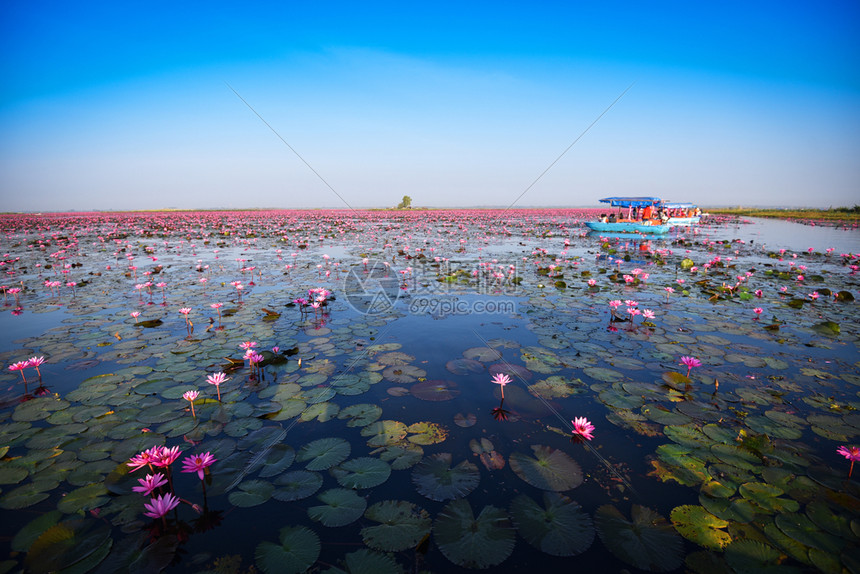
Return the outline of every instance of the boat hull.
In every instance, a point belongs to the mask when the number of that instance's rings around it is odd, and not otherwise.
[[[609,233],[633,233],[656,234],[666,234],[670,229],[671,225],[647,225],[639,223],[629,222],[617,222],[613,223],[593,222],[586,222],[587,227],[595,231]]]
[[[700,217],[695,216],[693,217],[672,217],[668,219],[667,224],[671,226],[690,226],[698,224],[700,221]]]

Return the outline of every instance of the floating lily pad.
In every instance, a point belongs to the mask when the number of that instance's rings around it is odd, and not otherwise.
[[[366,549],[361,549],[347,554],[344,559],[344,570],[334,570],[334,574],[401,574],[402,570],[395,560],[390,554],[378,552]]]
[[[437,453],[422,460],[414,469],[412,473],[412,480],[420,494],[432,500],[442,501],[464,497],[477,487],[480,480],[480,475],[478,467],[466,460],[451,468],[453,456],[449,453]]]
[[[444,427],[436,423],[428,422],[418,422],[407,427],[408,436],[407,437],[408,441],[415,444],[424,445],[437,444],[446,441],[448,434],[448,430]]]
[[[509,459],[511,467],[517,475],[526,482],[540,489],[554,491],[565,491],[579,486],[583,480],[582,470],[578,463],[562,451],[544,445],[532,445],[534,458],[522,453],[512,453]]]
[[[426,371],[413,365],[397,365],[386,368],[383,372],[384,379],[397,384],[409,384],[427,375]]]
[[[495,349],[488,347],[474,347],[463,352],[463,357],[468,360],[478,361],[482,363],[490,362],[499,360],[502,356],[500,352]]]
[[[473,413],[466,413],[468,414],[457,413],[454,417],[454,423],[458,426],[463,428],[467,428],[475,425],[477,421],[477,416]]]
[[[485,569],[502,563],[509,557],[514,548],[516,535],[504,511],[492,506],[485,506],[476,519],[469,504],[465,499],[450,501],[442,510],[436,519],[433,528],[435,540],[441,552],[453,563],[463,567]]]
[[[299,470],[286,473],[277,477],[273,484],[278,487],[272,493],[272,497],[283,502],[287,502],[304,499],[312,495],[319,490],[323,482],[322,476],[318,473],[305,470]]]
[[[584,512],[578,504],[565,496],[554,492],[543,492],[543,507],[526,495],[519,495],[512,502],[510,512],[519,532],[531,545],[545,553],[555,556],[574,556],[586,551],[592,544],[595,534],[591,518]]]
[[[365,511],[367,504],[366,500],[353,491],[341,488],[335,488],[323,492],[316,498],[325,504],[308,508],[308,514],[311,519],[319,522],[328,527],[337,527],[352,523],[360,517]]]
[[[362,428],[361,435],[365,437],[369,437],[367,442],[368,446],[377,447],[396,444],[405,438],[407,434],[407,426],[403,423],[399,421],[387,420],[382,420],[370,424]]]
[[[637,568],[655,572],[671,571],[679,567],[683,559],[682,551],[683,547],[682,539],[663,516],[646,507],[633,504],[630,521],[613,506],[605,504],[598,509],[594,518],[597,531],[602,541],[616,557]]]
[[[243,482],[238,485],[238,490],[231,491],[228,497],[231,504],[240,507],[253,507],[264,503],[271,498],[275,487],[268,481],[256,480],[249,480]]]
[[[450,372],[456,375],[470,375],[484,372],[486,368],[480,361],[472,359],[457,359],[446,362],[446,369]]]
[[[710,549],[717,550],[723,549],[731,542],[732,538],[726,531],[722,530],[728,526],[728,522],[720,519],[708,512],[702,506],[684,505],[673,509],[670,516],[672,523],[677,531],[686,538],[699,545]]]
[[[350,453],[351,449],[350,445],[345,439],[332,437],[330,438],[323,438],[312,441],[300,449],[296,456],[296,460],[300,462],[308,462],[306,469],[312,471],[326,470],[346,460]]]
[[[312,531],[302,526],[288,526],[281,529],[279,533],[279,544],[266,541],[260,543],[255,550],[256,563],[265,574],[299,574],[305,571],[314,564],[319,556],[321,547],[319,537]]]
[[[340,465],[330,469],[331,473],[342,487],[356,489],[371,488],[383,483],[388,479],[391,473],[391,467],[385,462],[377,458],[361,457],[349,460]]]
[[[57,507],[60,511],[69,514],[96,509],[109,501],[107,488],[101,483],[92,484],[73,490],[60,500]]]
[[[382,414],[383,410],[377,405],[366,403],[349,406],[341,410],[337,418],[343,420],[348,418],[347,426],[352,427],[363,427],[378,420]]]
[[[373,452],[381,451],[379,455],[381,460],[391,462],[392,470],[403,470],[412,467],[419,463],[424,454],[423,448],[415,443],[408,443],[388,446]]]
[[[61,522],[45,530],[30,546],[25,562],[28,571],[37,574],[59,571],[66,568],[73,568],[98,551],[110,537],[110,526],[101,521],[81,519]]]
[[[401,551],[413,548],[426,536],[430,533],[431,521],[429,514],[418,506],[406,501],[387,500],[371,505],[364,514],[366,519],[379,523],[377,526],[369,526],[362,528],[361,535],[364,542],[367,546],[379,550],[393,552]]]
[[[460,394],[457,383],[453,381],[441,380],[427,380],[412,385],[411,389],[411,393],[418,398],[427,401],[432,401],[436,402],[452,400]]]

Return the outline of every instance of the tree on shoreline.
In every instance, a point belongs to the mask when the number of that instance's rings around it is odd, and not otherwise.
[[[411,208],[412,197],[408,196],[409,195],[404,195],[401,202],[395,207],[398,209],[407,209]]]

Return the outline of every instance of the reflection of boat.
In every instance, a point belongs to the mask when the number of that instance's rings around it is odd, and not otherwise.
[[[698,212],[697,206],[691,203],[666,202],[662,204],[663,209],[668,211],[670,215],[668,219],[666,223],[672,226],[689,226],[698,224],[700,220],[700,216],[695,214]],[[678,213],[678,215],[671,215],[674,212]]]
[[[648,197],[611,197],[600,199],[600,203],[607,203],[611,206],[619,208],[619,217],[614,221],[596,221],[586,222],[587,227],[595,231],[609,233],[633,233],[664,234],[668,232],[671,226],[660,222],[656,217],[657,211],[662,202],[660,198]],[[621,208],[627,208],[626,218],[621,212]],[[611,218],[615,219],[615,214],[612,214]]]

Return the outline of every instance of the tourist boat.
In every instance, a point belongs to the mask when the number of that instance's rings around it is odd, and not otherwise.
[[[671,226],[691,226],[699,223],[700,219],[700,215],[696,215],[698,211],[696,205],[691,203],[665,202],[660,206],[669,213],[669,217],[666,223]],[[673,216],[673,213],[678,214]]]
[[[587,227],[592,230],[605,233],[629,233],[666,234],[672,225],[662,223],[657,216],[657,210],[662,206],[662,199],[653,197],[609,197],[598,200],[602,203],[607,203],[612,207],[620,208],[617,215],[621,216],[613,222],[595,221],[586,222]],[[638,213],[636,217],[632,214],[635,208]],[[622,211],[625,207],[627,209],[626,216]],[[642,213],[645,217],[637,216]]]

